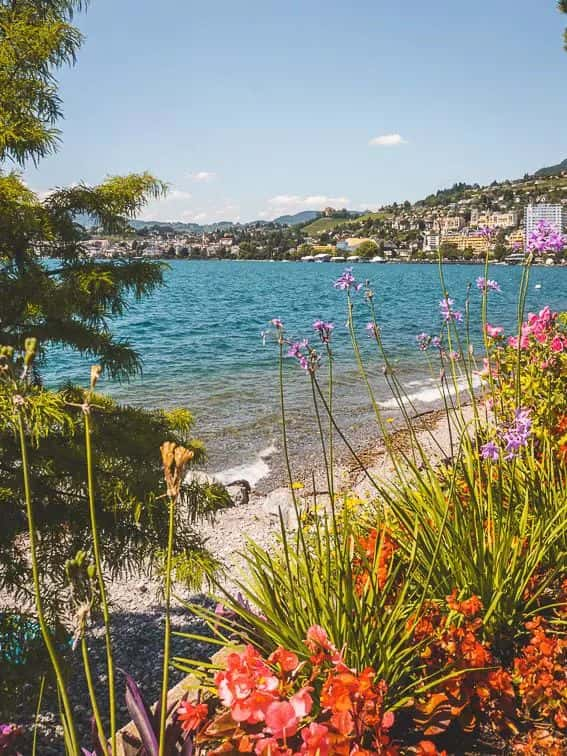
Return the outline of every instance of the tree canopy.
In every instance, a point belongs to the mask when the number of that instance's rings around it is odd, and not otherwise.
[[[87,6],[89,0],[1,0],[0,5],[0,161],[10,159],[21,165],[29,158],[36,162],[56,148],[60,134],[55,124],[61,115],[61,101],[58,93],[56,73],[62,66],[74,63],[82,40],[81,32],[71,23],[74,12]]]
[[[65,578],[65,562],[88,543],[90,530],[86,506],[83,389],[68,385],[53,393],[42,388],[42,361],[52,345],[63,345],[100,364],[110,378],[126,379],[140,369],[141,357],[128,342],[114,337],[110,327],[112,318],[121,315],[133,301],[149,294],[163,283],[163,266],[156,262],[137,260],[104,263],[92,260],[84,246],[85,230],[76,220],[86,215],[104,233],[122,232],[149,200],[161,196],[168,187],[148,172],[108,177],[92,187],[84,183],[52,190],[41,197],[26,185],[17,169],[56,150],[59,138],[56,122],[62,113],[56,75],[61,66],[74,63],[83,37],[72,23],[73,14],[87,5],[80,0],[0,0],[0,480],[0,504],[4,522],[0,534],[0,587],[25,594],[30,581],[25,538],[26,522],[18,448],[8,422],[14,387],[7,378],[8,355],[19,354],[29,338],[38,340],[38,356],[21,389],[22,402],[47,402],[59,408],[43,436],[32,440],[31,475],[43,570],[56,594]],[[158,444],[168,440],[193,449],[196,463],[204,458],[203,446],[190,438],[192,419],[188,411],[151,411],[118,405],[108,398],[97,394],[93,419],[98,516],[108,569],[114,572],[136,566],[154,567],[167,541],[167,500],[158,494],[164,488]],[[222,486],[188,486],[184,521],[178,523],[176,548],[178,571],[197,582],[211,560],[193,526],[195,519],[231,502]]]
[[[559,0],[558,3],[559,10],[564,13],[567,14],[567,0]],[[564,35],[564,43],[565,49],[567,52],[567,30],[566,28]]]

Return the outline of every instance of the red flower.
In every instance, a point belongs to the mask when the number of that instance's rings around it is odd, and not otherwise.
[[[275,652],[273,652],[267,660],[272,664],[279,665],[282,671],[285,673],[294,671],[299,666],[299,660],[296,654],[281,647],[278,647]]]
[[[189,701],[182,701],[179,705],[177,711],[177,718],[181,723],[183,731],[190,732],[197,730],[208,715],[208,706],[204,703],[195,704],[195,703]]]

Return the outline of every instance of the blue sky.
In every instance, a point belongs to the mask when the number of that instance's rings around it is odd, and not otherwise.
[[[562,48],[562,32],[567,19],[556,11],[554,0],[482,0],[460,4],[450,0],[352,0],[348,3],[331,0],[208,0],[93,0],[88,13],[77,19],[87,38],[76,67],[61,72],[61,91],[64,102],[63,143],[59,152],[25,174],[30,185],[39,190],[80,181],[97,182],[109,174],[149,170],[172,185],[169,197],[148,207],[142,217],[183,221],[247,220],[331,205],[358,209],[373,208],[390,201],[414,200],[459,180],[485,182],[519,175],[567,158],[567,55]]]

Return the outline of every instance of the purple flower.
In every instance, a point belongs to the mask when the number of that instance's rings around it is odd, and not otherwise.
[[[366,324],[365,329],[367,332],[367,336],[377,338],[379,334],[379,330],[378,327],[375,323],[371,321]]]
[[[486,226],[482,226],[479,230],[480,235],[486,239],[490,241],[494,236],[497,229]]]
[[[441,343],[442,343],[440,338],[436,336],[437,337],[433,337],[431,341],[431,345],[436,348],[441,349]]]
[[[313,329],[318,332],[322,342],[327,343],[330,341],[331,333],[334,328],[334,324],[331,322],[327,322],[320,320],[316,320],[313,324]]]
[[[501,288],[497,281],[491,279],[487,279],[481,276],[476,279],[476,285],[478,289],[484,292],[490,290],[497,292],[501,292]]]
[[[283,327],[283,321],[279,318],[272,318],[270,322],[273,327],[280,329],[284,328]]]
[[[421,351],[426,351],[431,343],[432,340],[430,335],[424,332],[422,332],[416,336],[416,340],[418,345],[418,349]]]
[[[343,273],[334,283],[334,288],[345,291],[348,291],[352,289],[357,293],[362,288],[362,284],[357,284],[356,280],[352,273],[352,268],[346,268]]]
[[[454,300],[448,297],[446,297],[439,303],[440,313],[442,317],[445,322],[449,322],[451,320],[460,323],[463,321],[463,313],[457,310],[451,310],[454,303]]]
[[[319,356],[316,351],[310,347],[307,338],[300,341],[292,342],[289,346],[287,356],[297,359],[300,367],[306,371],[314,372],[319,364]],[[302,351],[307,349],[307,352]]]
[[[297,358],[299,358],[302,350],[308,346],[308,339],[304,339],[300,341],[292,342],[289,346],[287,356]]]
[[[562,251],[567,244],[567,238],[559,231],[554,228],[551,224],[544,220],[537,223],[536,230],[528,235],[527,244],[527,250],[532,253],[541,254],[547,252],[556,253]]]
[[[527,446],[531,430],[532,422],[529,416],[529,409],[516,409],[514,422],[505,429],[502,434],[502,439],[505,444],[505,451],[507,452],[506,459],[513,459],[518,453],[521,448]]]
[[[494,441],[490,441],[482,446],[480,450],[482,459],[493,461],[497,461],[499,458],[500,451],[498,446]]]

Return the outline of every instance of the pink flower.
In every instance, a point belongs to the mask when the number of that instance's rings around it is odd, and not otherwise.
[[[560,336],[556,335],[552,340],[550,344],[550,349],[554,352],[559,353],[565,351],[565,343]]]
[[[274,701],[269,706],[266,711],[265,717],[266,725],[270,732],[277,738],[286,738],[294,735],[297,730],[299,720],[292,705],[289,701]]]
[[[503,327],[498,326],[494,326],[488,323],[486,325],[486,332],[489,338],[499,338],[503,336],[504,332]]]
[[[290,702],[297,717],[301,719],[307,716],[311,711],[313,705],[313,701],[310,692],[310,688],[304,687],[290,698]]]
[[[307,630],[307,646],[312,650],[318,650],[317,646],[326,650],[330,650],[334,648],[331,643],[325,630],[321,626],[313,625]]]
[[[328,756],[331,752],[331,744],[329,738],[329,729],[324,725],[314,722],[301,730],[301,736],[304,741],[299,752],[308,756]]]

